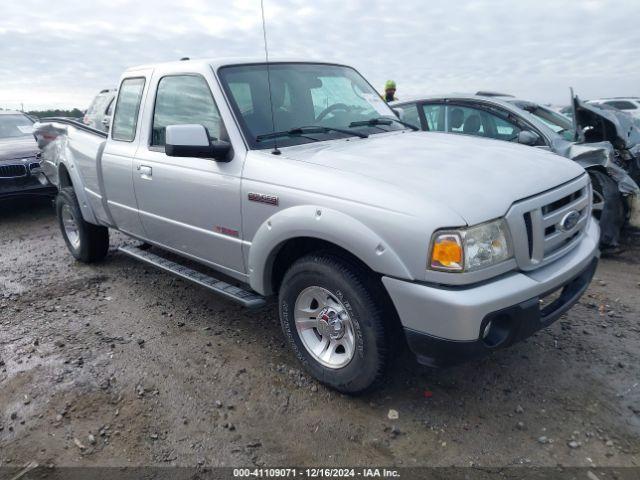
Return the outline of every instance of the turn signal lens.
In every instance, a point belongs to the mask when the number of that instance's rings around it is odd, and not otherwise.
[[[511,238],[505,220],[501,218],[470,227],[436,232],[433,237],[430,259],[429,269],[451,272],[467,272],[489,267],[507,260],[513,256],[513,250],[511,246]]]
[[[435,269],[450,271],[461,271],[463,268],[463,250],[461,237],[457,234],[451,233],[444,233],[437,236],[434,241],[431,258],[431,267]]]

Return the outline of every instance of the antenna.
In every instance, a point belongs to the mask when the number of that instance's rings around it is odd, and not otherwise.
[[[269,98],[270,110],[273,130],[275,133],[275,118],[273,106],[272,91],[271,87],[269,58],[268,49],[267,38],[264,3],[264,0],[261,0],[261,8],[262,20],[263,34],[267,75]],[[281,153],[277,146],[277,141],[274,137],[274,148],[271,153],[275,155],[280,155]]]

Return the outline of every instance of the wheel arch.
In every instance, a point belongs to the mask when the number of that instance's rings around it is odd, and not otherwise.
[[[287,267],[298,258],[313,251],[322,250],[329,250],[357,262],[372,272],[403,278],[411,278],[410,272],[399,257],[382,238],[360,221],[341,212],[323,207],[309,206],[297,206],[279,212],[264,222],[259,228],[253,238],[248,255],[249,277],[251,288],[264,295],[269,295],[275,293]]]
[[[86,222],[98,225],[99,223],[94,213],[88,200],[86,192],[84,191],[82,179],[81,179],[77,168],[72,164],[69,165],[67,159],[59,161],[57,172],[58,178],[58,188],[72,187],[74,189],[80,208],[83,218]]]

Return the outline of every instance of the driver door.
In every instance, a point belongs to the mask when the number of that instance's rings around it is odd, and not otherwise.
[[[154,75],[155,103],[153,110],[147,117],[146,141],[140,145],[135,158],[133,176],[140,217],[149,241],[200,261],[232,275],[245,271],[242,254],[240,196],[240,176],[242,164],[241,159],[235,158],[228,162],[218,162],[212,159],[181,157],[169,157],[165,152],[165,132],[168,125],[200,124],[205,126],[211,139],[226,138],[226,133],[217,106],[204,76],[197,74],[170,74],[159,78]]]

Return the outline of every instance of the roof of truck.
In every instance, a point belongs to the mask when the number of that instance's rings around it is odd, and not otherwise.
[[[196,59],[180,60],[169,62],[163,62],[141,65],[129,68],[127,72],[153,68],[161,66],[166,67],[170,67],[183,68],[187,65],[191,65],[204,66],[208,65],[214,68],[230,65],[257,64],[266,63],[264,57],[232,57],[230,58],[214,58]],[[319,63],[341,65],[343,63],[323,60],[313,60],[294,58],[270,58],[268,63],[304,63],[315,64]]]

